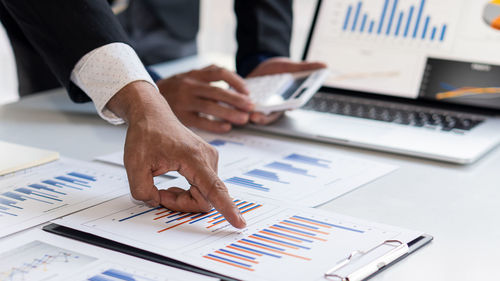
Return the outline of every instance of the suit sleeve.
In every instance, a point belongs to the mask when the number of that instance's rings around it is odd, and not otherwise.
[[[46,63],[59,81],[67,90],[72,100],[76,102],[85,102],[90,100],[88,96],[72,82],[70,78],[73,68],[84,55],[99,47],[112,43],[119,42],[128,44],[128,38],[109,6],[107,0],[0,0],[38,53]]]
[[[238,43],[238,47],[236,59],[237,72],[245,76],[265,58],[276,56],[289,56],[293,19],[292,0],[235,0],[235,11],[237,18],[237,28],[236,35]]]

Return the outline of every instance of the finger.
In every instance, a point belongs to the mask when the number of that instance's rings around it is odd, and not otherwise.
[[[160,203],[160,198],[158,190],[154,184],[152,172],[144,165],[136,165],[137,161],[133,164],[125,157],[125,167],[127,172],[128,178],[131,194],[134,199],[139,200],[145,202],[151,206],[158,206]]]
[[[187,177],[190,175],[184,175],[182,168],[180,172],[188,179],[191,184],[197,187],[201,193],[214,208],[221,213],[230,224],[238,228],[243,228],[246,226],[246,222],[230,196],[226,187],[213,170],[206,165],[200,165],[200,163],[191,163],[190,167],[196,167],[191,180]]]
[[[275,121],[280,118],[283,114],[283,112],[275,112],[268,115],[262,114],[264,113],[255,112],[253,113],[251,113],[250,118],[251,122],[261,125],[266,125],[271,123]]]
[[[171,210],[174,210],[182,212],[209,212],[212,208],[211,204],[205,199],[197,187],[191,186],[190,190],[186,190],[176,187],[172,187],[166,190],[160,190],[161,205]]]
[[[244,79],[239,76],[239,75],[224,68],[213,65],[208,67],[207,67],[198,72],[198,79],[205,82],[221,81],[225,81],[227,83],[238,92],[248,95],[250,93],[246,87]]]
[[[234,124],[242,125],[247,123],[249,119],[249,113],[245,112],[232,108],[210,100],[204,100],[200,99],[193,105],[194,109],[198,112],[204,113],[224,120],[230,122]]]
[[[229,132],[232,128],[232,127],[231,123],[224,121],[214,120],[210,120],[204,117],[193,114],[193,116],[189,118],[187,122],[186,123],[187,126],[196,128],[215,133],[224,133]]]
[[[244,111],[252,111],[254,107],[253,103],[248,96],[245,96],[231,90],[219,88],[220,87],[214,87],[207,84],[197,83],[197,95],[206,99],[210,99],[214,101],[223,102],[234,107]]]

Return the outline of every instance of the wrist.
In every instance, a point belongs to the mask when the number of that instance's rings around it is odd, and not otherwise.
[[[149,115],[161,112],[170,111],[168,104],[162,96],[160,95],[155,87],[146,81],[135,81],[128,84],[119,91],[111,98],[107,104],[108,109],[123,119],[129,124],[141,119],[147,118]]]

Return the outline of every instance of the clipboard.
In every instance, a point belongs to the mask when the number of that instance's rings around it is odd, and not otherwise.
[[[332,267],[324,273],[324,281],[352,281],[367,280],[416,251],[433,240],[432,236],[425,234],[407,243],[396,240],[387,240],[367,250],[355,250],[343,260],[332,262]],[[51,233],[80,241],[151,261],[189,271],[229,281],[236,281],[236,279],[210,271],[157,254],[108,239],[53,223],[43,227],[43,230]]]
[[[386,269],[397,262],[403,259],[423,246],[429,243],[433,240],[433,237],[429,235],[423,235],[407,243],[397,240],[386,240],[379,244],[365,251],[357,250],[353,251],[344,259],[336,263],[334,266],[324,273],[325,280],[346,281],[356,281],[367,280]],[[383,247],[389,248],[382,254],[374,252],[381,249]],[[371,258],[365,258],[365,262],[357,262],[362,257],[367,257],[374,253]],[[341,271],[348,266],[352,266],[352,269]]]
[[[42,229],[47,232],[65,237],[96,246],[104,248],[150,261],[188,271],[216,278],[225,281],[239,281],[236,279],[226,276],[184,263],[167,257],[134,247],[111,240],[70,228],[51,223],[43,227]]]

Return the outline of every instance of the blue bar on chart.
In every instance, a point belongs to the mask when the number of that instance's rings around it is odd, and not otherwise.
[[[379,0],[381,5],[381,12],[379,17],[374,19],[371,14],[375,11],[366,11],[366,5],[364,5],[364,0],[353,1],[347,7],[343,21],[342,30],[347,33],[375,34],[377,36],[393,36],[399,38],[403,38],[423,40],[432,42],[437,39],[441,42],[446,39],[446,34],[447,24],[437,25],[432,22],[431,15],[427,14],[426,6],[428,3],[424,0],[414,0],[414,4],[410,5],[408,11],[406,7],[401,7],[399,0]],[[437,31],[441,26],[441,34],[438,39]],[[373,30],[376,23],[378,30]]]
[[[444,41],[445,36],[447,27],[446,23],[445,25],[443,25],[440,38],[440,41]]]
[[[13,216],[17,216],[17,214],[14,214],[7,211],[10,209],[2,206],[0,206],[0,214],[3,214]]]
[[[367,14],[364,14],[363,16],[362,23],[360,28],[360,32],[364,32],[367,19]]]
[[[120,219],[119,222],[125,221],[141,215],[154,211],[163,207],[156,207],[151,209],[135,214],[125,218]]]
[[[239,177],[231,177],[233,178],[226,179],[225,182],[243,187],[254,189],[262,191],[269,191],[270,189],[261,184],[259,184],[252,180]]]
[[[427,16],[424,24],[424,28],[422,33],[422,37],[420,38],[425,39],[427,33],[428,25],[429,27],[430,18],[431,17]]]
[[[414,11],[414,6],[411,6],[409,11],[409,15],[408,16],[406,25],[404,33],[404,37],[406,38],[408,36],[412,19]]]
[[[218,139],[217,139],[209,142],[210,145],[217,147],[227,145],[228,143],[232,144],[241,145],[245,145],[242,143],[236,142],[224,140]]]
[[[382,14],[381,15],[377,32],[377,34],[381,34],[385,18],[389,1],[390,0],[384,0],[384,5],[382,10]]]
[[[279,176],[275,173],[272,172],[259,169],[254,169],[243,174],[245,174],[245,175],[262,179],[271,181],[285,184],[289,184],[289,182],[285,182],[280,180]]]
[[[347,10],[347,14],[346,14],[343,26],[343,30],[347,30],[350,18],[352,11],[352,7],[353,6],[349,5]]]
[[[351,30],[351,31],[355,31],[356,29],[356,28],[358,21],[359,16],[362,6],[362,2],[360,2],[362,1],[358,2],[354,18],[353,24]]]
[[[13,208],[20,209],[24,209],[21,207],[15,205],[19,202],[14,201],[4,198],[0,198],[0,204]],[[2,194],[2,195],[6,196],[3,194]]]
[[[432,28],[431,37],[432,42],[435,38],[436,32],[437,32],[437,28],[435,27]]]
[[[295,174],[302,175],[310,177],[317,177],[309,174],[308,170],[295,167],[291,164],[284,163],[275,161],[266,165],[265,166],[265,167],[273,169],[287,172]]]
[[[413,38],[416,38],[418,33],[419,27],[421,20],[424,8],[425,2],[425,0],[421,0],[421,2],[420,7],[418,12],[414,29],[413,34]]]
[[[79,190],[83,190],[82,188],[74,186],[64,183],[52,180],[43,180],[42,183],[57,187],[62,188],[66,187],[69,188]]]
[[[8,197],[15,200],[21,201],[25,201],[28,199],[34,200],[40,202],[49,204],[53,204],[53,202],[50,202],[36,198],[34,198],[30,196],[18,194],[10,191],[2,194],[3,196]]]
[[[304,221],[306,221],[315,225],[318,225],[326,227],[332,227],[341,229],[355,232],[360,233],[364,233],[364,231],[352,228],[339,225],[325,222],[301,216],[296,215],[291,218],[294,219]]]
[[[394,34],[395,36],[399,36],[401,26],[402,22],[402,21],[404,14],[403,12],[400,12],[397,23],[396,29]]]
[[[389,20],[386,31],[386,35],[389,35],[393,24],[393,22],[395,15],[398,2],[398,0],[394,0],[394,2],[389,19]]]
[[[75,177],[76,177],[86,180],[93,181],[97,181],[97,178],[92,176],[76,172],[71,172],[66,175],[69,175]]]
[[[18,188],[14,191],[28,195],[36,196],[39,197],[56,201],[62,201],[62,200],[57,198],[57,196],[54,196],[41,192],[34,191],[27,188]]]
[[[56,176],[55,179],[56,179],[67,182],[73,184],[80,185],[78,186],[90,187],[89,182],[77,179],[72,178],[65,176]]]
[[[35,189],[48,191],[54,193],[62,195],[66,195],[66,193],[61,192],[57,191],[52,188],[50,188],[40,184],[32,184],[27,186]]]
[[[325,168],[329,168],[329,164],[332,162],[330,160],[322,159],[308,156],[295,153],[292,154],[283,158],[286,160],[302,163],[316,166]]]

